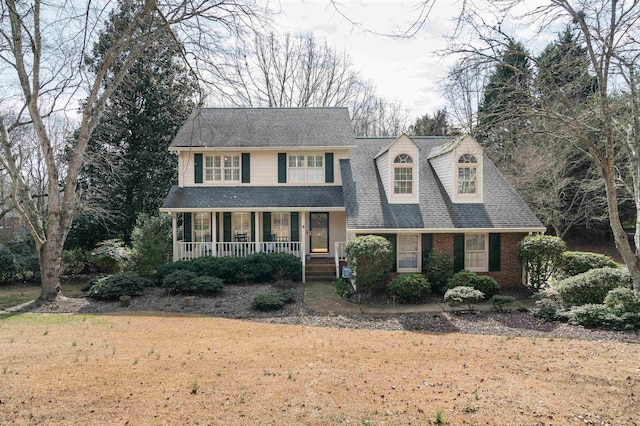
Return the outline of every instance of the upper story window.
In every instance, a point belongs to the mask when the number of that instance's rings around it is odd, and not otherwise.
[[[221,181],[228,182],[240,182],[240,155],[210,155],[205,156],[205,162],[204,173],[206,181],[221,182]]]
[[[413,172],[414,166],[412,157],[407,154],[400,154],[394,158],[393,176],[394,180],[393,182],[394,194],[400,195],[403,194],[413,194],[414,181],[413,176]]]
[[[288,156],[288,181],[294,183],[319,183],[324,182],[324,155],[303,155],[293,154]]]
[[[465,154],[460,156],[457,163],[458,189],[457,188],[458,194],[476,194],[478,190],[477,179],[478,162],[475,156],[469,154]]]

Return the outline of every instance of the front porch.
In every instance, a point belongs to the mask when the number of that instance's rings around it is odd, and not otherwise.
[[[303,268],[303,280],[306,280],[306,265],[309,260],[320,258],[334,264],[337,277],[339,273],[339,262],[344,256],[344,246],[346,239],[346,216],[344,210],[317,211],[249,211],[245,210],[223,211],[168,211],[172,218],[173,238],[173,261],[190,260],[205,256],[220,257],[230,256],[244,257],[258,253],[287,253],[295,256],[301,260]]]

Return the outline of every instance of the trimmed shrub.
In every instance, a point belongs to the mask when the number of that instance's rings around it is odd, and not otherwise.
[[[134,273],[121,273],[101,278],[95,280],[88,293],[88,296],[99,299],[115,299],[121,296],[126,295],[134,296],[141,295],[145,287],[151,284],[149,280]]]
[[[526,275],[526,285],[533,291],[539,291],[546,287],[551,276],[555,273],[562,258],[562,254],[566,251],[566,245],[561,238],[543,235],[526,237],[519,243],[518,250],[518,257]]]
[[[291,290],[281,290],[279,293],[285,303],[291,303],[295,301],[295,293]]]
[[[627,313],[640,315],[640,294],[629,288],[617,287],[608,292],[604,300],[604,305],[615,312],[621,314]]]
[[[348,281],[342,278],[337,278],[334,283],[334,286],[336,290],[336,293],[342,298],[347,298],[351,296],[353,294],[351,285]]]
[[[570,324],[588,327],[620,328],[623,324],[622,319],[617,316],[613,311],[602,304],[585,304],[585,305],[573,307],[567,314],[569,319],[567,320]]]
[[[537,308],[534,312],[534,316],[541,318],[548,321],[554,321],[559,319],[559,312],[562,308],[558,302],[552,299],[548,298],[544,298],[536,302]]]
[[[275,275],[274,268],[267,253],[257,253],[246,257],[244,262],[241,267],[247,282],[260,283],[272,282],[275,281]]]
[[[383,287],[383,280],[389,273],[393,264],[392,249],[391,245],[388,240],[382,237],[373,235],[355,237],[346,244],[345,253],[347,260],[349,266],[356,275],[357,292],[367,291],[371,294],[375,290]]]
[[[562,254],[555,277],[558,280],[578,275],[592,269],[607,267],[612,268],[619,268],[619,265],[610,257],[602,254],[587,252],[567,251]]]
[[[15,256],[11,250],[4,245],[0,244],[0,282],[5,282],[11,280],[15,276],[18,271],[18,267]]]
[[[606,296],[609,291],[617,287],[626,287],[631,288],[632,282],[629,273],[625,270],[617,268],[601,268],[597,269],[592,269],[582,274],[562,280],[553,284],[553,288],[560,298],[564,307],[578,306],[588,304],[599,304],[603,303]]]
[[[421,298],[431,293],[431,288],[430,284],[424,276],[420,274],[400,274],[388,285],[388,289],[391,294],[394,295],[399,303],[415,303],[421,300]]]
[[[515,298],[511,296],[501,295],[493,295],[489,300],[492,304],[495,310],[496,309],[500,313],[504,312],[504,307],[509,304],[514,302]]]
[[[186,270],[177,270],[168,275],[163,278],[162,283],[162,287],[166,289],[171,292],[182,292],[187,291],[192,287],[192,282],[198,275],[194,272]]]
[[[460,286],[465,286],[473,288],[482,292],[486,298],[490,298],[499,293],[500,291],[500,287],[494,279],[488,276],[484,276],[467,270],[462,270],[451,277],[448,281],[447,288],[450,289]]]
[[[452,257],[442,253],[431,253],[423,266],[423,271],[427,279],[431,286],[433,292],[442,293],[446,292],[448,279],[452,277],[454,273],[453,266],[453,259]]]
[[[261,293],[253,298],[252,304],[253,308],[262,311],[269,311],[278,310],[282,308],[285,304],[285,300],[282,295],[278,292]]]
[[[196,259],[192,261],[179,261],[160,266],[158,268],[155,275],[155,283],[161,284],[164,278],[172,273],[176,271],[184,270],[194,272],[198,271],[197,264],[196,266],[195,261],[200,259]],[[201,274],[204,275],[212,275],[210,274]]]
[[[294,255],[286,253],[267,253],[267,260],[272,266],[274,274],[273,281],[281,281],[290,280],[294,282],[300,282],[302,279],[302,261]]]
[[[222,280],[214,277],[206,276],[200,276],[195,278],[191,280],[191,285],[182,292],[202,294],[213,294],[218,293],[222,291],[224,287]]]
[[[467,286],[459,286],[450,289],[445,292],[444,299],[449,305],[453,307],[463,305],[467,305],[469,310],[472,311],[472,304],[478,302],[484,298],[484,294],[480,291]]]
[[[169,262],[172,245],[172,241],[171,218],[167,215],[152,216],[142,213],[137,216],[136,224],[132,232],[131,237],[134,263],[132,269],[144,276],[151,277],[156,271],[158,267]]]

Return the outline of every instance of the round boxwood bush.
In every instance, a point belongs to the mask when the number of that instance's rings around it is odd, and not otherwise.
[[[478,302],[484,298],[484,294],[480,291],[467,286],[459,286],[448,290],[445,292],[444,299],[449,305],[453,307],[463,305],[467,305],[470,311],[472,309],[472,304]]]
[[[593,269],[606,267],[615,268],[619,268],[619,266],[611,257],[601,254],[588,252],[568,251],[563,253],[556,273],[555,278],[559,280],[573,276],[575,276]]]
[[[194,272],[186,270],[177,270],[164,277],[162,283],[162,287],[170,291],[177,292],[182,292],[190,288],[193,280],[197,277],[197,274]]]
[[[425,276],[418,274],[400,274],[392,280],[388,287],[389,292],[396,297],[396,300],[400,303],[415,303],[421,300],[421,298],[427,295],[431,292],[431,287]]]
[[[617,287],[624,287],[631,288],[632,283],[630,274],[625,270],[618,268],[599,268],[597,269],[592,269],[586,272],[554,283],[553,287],[554,291],[558,294],[564,306],[568,307],[589,304],[602,304],[608,292]]]
[[[450,289],[460,286],[465,286],[473,288],[482,292],[485,298],[489,299],[500,292],[500,287],[494,279],[488,276],[479,275],[474,272],[464,270],[457,273],[448,280],[447,288]]]
[[[586,327],[620,328],[623,322],[613,311],[603,304],[585,304],[585,305],[573,307],[568,313],[568,322],[571,324]]]
[[[224,287],[223,282],[219,278],[207,276],[200,276],[191,280],[191,285],[183,290],[183,292],[203,294],[213,294],[218,293],[222,291]]]
[[[121,273],[97,279],[93,284],[88,292],[88,296],[99,299],[114,299],[125,295],[134,296],[141,295],[145,287],[151,284],[149,280],[134,273]]]
[[[617,287],[608,292],[604,300],[604,305],[615,312],[622,314],[626,313],[640,315],[640,294],[629,288],[621,287]]]
[[[281,290],[279,293],[285,303],[291,303],[295,301],[295,293],[291,290],[286,289],[288,290]]]
[[[252,306],[256,309],[262,311],[272,311],[281,309],[285,305],[285,300],[279,292],[271,292],[267,293],[263,293],[255,296],[252,302]]]

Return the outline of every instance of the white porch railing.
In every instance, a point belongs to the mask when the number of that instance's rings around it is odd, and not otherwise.
[[[346,261],[345,251],[346,243],[347,242],[336,242],[335,245],[334,257],[335,261],[336,274],[336,278],[340,278],[340,261]]]
[[[222,257],[228,256],[239,257],[244,257],[259,252],[290,253],[301,259],[300,242],[219,242],[215,243],[209,242],[184,242],[180,241],[176,243],[176,260],[189,260],[205,256]]]

